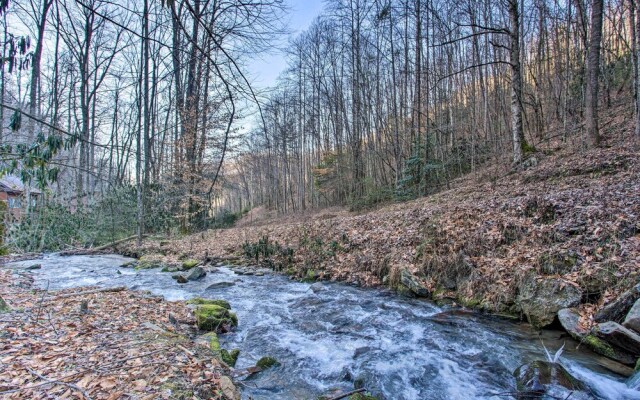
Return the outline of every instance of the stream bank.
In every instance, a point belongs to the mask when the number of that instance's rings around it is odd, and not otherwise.
[[[27,261],[15,271],[0,265],[0,293],[7,305],[7,309],[0,309],[0,399],[35,399],[54,398],[93,399],[117,399],[121,398],[156,399],[215,398],[239,399],[239,393],[228,378],[229,370],[205,347],[196,345],[192,339],[194,332],[194,321],[191,310],[182,302],[169,302],[149,292],[128,290],[123,287],[109,287],[85,286],[86,281],[63,287],[51,281],[39,279],[39,272],[47,269],[47,256],[42,259]],[[92,259],[87,268],[97,268],[122,262],[122,256],[105,256],[104,260]]]
[[[581,348],[561,331],[548,330],[540,332],[528,326],[415,298],[400,297],[390,291],[369,289],[335,283],[320,282],[308,283],[291,280],[267,270],[251,270],[221,266],[205,266],[206,276],[180,285],[160,268],[136,270],[106,256],[61,257],[53,255],[38,261],[43,267],[30,272],[39,287],[49,286],[51,290],[90,285],[105,287],[125,286],[138,291],[148,290],[169,300],[186,300],[196,297],[222,299],[229,302],[238,319],[238,329],[219,336],[221,348],[241,350],[235,369],[241,371],[254,365],[263,356],[273,356],[279,365],[252,376],[238,378],[244,399],[314,399],[321,395],[346,392],[360,385],[382,399],[409,399],[422,398],[439,399],[498,398],[497,393],[515,393],[516,383],[512,373],[519,366],[545,357],[541,342],[552,351],[565,346],[562,362],[570,373],[588,386],[601,399],[637,399],[639,393],[625,385],[625,378],[610,373],[602,366],[607,360]],[[154,313],[154,317],[163,319],[162,315]]]

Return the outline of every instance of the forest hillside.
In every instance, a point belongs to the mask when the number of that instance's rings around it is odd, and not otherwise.
[[[568,291],[575,295],[586,326],[594,324],[593,315],[598,309],[637,283],[640,258],[640,168],[638,149],[632,145],[629,119],[622,114],[606,117],[607,140],[601,148],[584,151],[560,143],[535,156],[535,163],[521,171],[491,166],[457,180],[450,189],[434,195],[361,213],[336,210],[266,220],[242,221],[242,227],[202,232],[174,241],[145,241],[142,248],[125,247],[127,253],[165,255],[168,259],[185,258],[236,260],[239,264],[262,264],[301,279],[332,279],[368,286],[384,284],[401,292],[445,300],[495,313],[523,316],[539,327],[551,324],[557,309],[546,315],[533,315],[535,309]],[[531,290],[546,290],[545,282],[555,283],[548,293],[535,293],[537,305],[529,304],[525,294]]]

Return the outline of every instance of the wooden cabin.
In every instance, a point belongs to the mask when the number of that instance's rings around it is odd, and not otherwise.
[[[16,221],[20,219],[26,207],[25,203],[27,194],[26,191],[26,187],[20,179],[15,176],[8,175],[0,178],[0,200],[6,202],[7,207],[5,217],[11,221]],[[30,193],[31,209],[35,209],[38,205],[42,192],[34,188],[30,188]]]

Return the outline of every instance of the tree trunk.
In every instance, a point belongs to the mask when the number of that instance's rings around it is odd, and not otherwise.
[[[522,91],[522,78],[520,54],[520,17],[518,0],[509,0],[509,15],[511,24],[510,33],[510,51],[511,83],[511,125],[513,145],[513,163],[518,164],[522,161],[523,155],[523,148],[526,148],[526,142],[524,136],[523,126]]]
[[[632,40],[632,54],[634,74],[635,102],[635,135],[637,140],[640,140],[640,5],[635,4],[637,0],[629,0],[630,6],[630,11],[631,19],[630,23]]]
[[[592,146],[599,146],[601,142],[601,138],[599,130],[598,105],[600,54],[603,18],[603,0],[592,0],[591,29],[589,43],[587,65],[587,75],[585,101],[585,118],[586,132],[589,140]]]

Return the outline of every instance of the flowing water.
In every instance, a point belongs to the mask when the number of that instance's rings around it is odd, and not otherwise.
[[[166,273],[155,270],[136,271],[118,266],[129,259],[114,255],[63,257],[50,254],[41,260],[13,263],[14,268],[40,263],[43,267],[32,272],[39,286],[54,289],[91,285],[106,286],[126,286],[133,289],[148,290],[169,300],[185,300],[196,296],[225,299],[230,302],[239,319],[238,331],[220,336],[223,348],[239,348],[241,352],[236,368],[251,367],[260,357],[268,355],[277,358],[282,365],[247,378],[242,383],[243,399],[314,399],[318,396],[352,390],[355,382],[360,382],[372,393],[386,399],[443,399],[506,398],[502,394],[515,391],[512,373],[522,363],[545,358],[541,341],[552,351],[566,343],[561,362],[572,374],[586,383],[598,397],[606,399],[640,399],[640,393],[625,385],[624,378],[609,373],[599,365],[599,358],[585,350],[576,350],[576,343],[557,331],[535,332],[526,325],[447,307],[440,307],[428,301],[402,298],[384,290],[358,288],[336,283],[309,284],[292,281],[282,276],[271,274],[260,276],[237,275],[231,268],[218,268],[199,281],[179,285]]]

